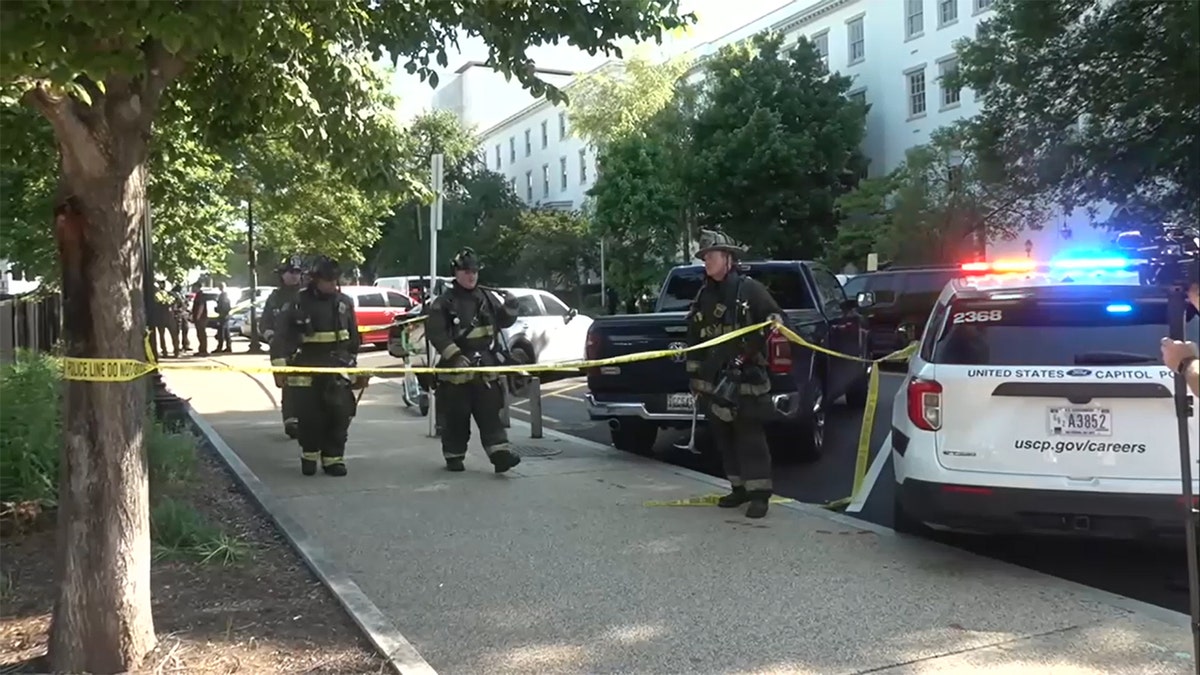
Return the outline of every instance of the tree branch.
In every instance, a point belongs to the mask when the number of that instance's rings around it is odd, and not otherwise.
[[[103,175],[107,165],[107,160],[95,137],[85,123],[74,113],[75,105],[69,96],[59,96],[52,93],[43,85],[36,85],[23,95],[22,100],[37,110],[49,121],[54,130],[56,140],[64,163],[70,162],[75,169],[84,175],[95,177]]]
[[[146,63],[146,71],[142,86],[143,101],[142,106],[142,116],[147,128],[157,111],[166,88],[183,74],[188,64],[184,58],[167,50],[160,40],[149,38],[142,45]]]

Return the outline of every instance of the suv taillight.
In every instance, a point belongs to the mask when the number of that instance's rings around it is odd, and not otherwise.
[[[913,378],[909,383],[907,390],[907,408],[909,420],[917,427],[927,431],[936,431],[941,428],[942,420],[942,386],[936,381]]]
[[[790,341],[777,331],[772,331],[769,335],[767,340],[768,354],[768,369],[771,374],[790,374],[793,366]]]

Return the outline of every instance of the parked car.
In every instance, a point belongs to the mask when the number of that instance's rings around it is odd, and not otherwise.
[[[870,350],[873,359],[885,356],[906,346],[907,335],[919,340],[921,333],[942,289],[960,272],[955,266],[930,266],[926,267],[894,267],[855,276],[846,283],[847,294],[871,293],[874,303],[863,312],[868,322]]]
[[[354,301],[356,320],[360,328],[370,327],[375,329],[362,334],[363,345],[370,344],[380,348],[387,348],[389,328],[397,316],[408,314],[413,309],[413,304],[409,297],[402,292],[381,286],[342,286],[340,290]]]
[[[569,307],[555,296],[547,291],[527,288],[504,288],[516,296],[518,303],[518,318],[515,324],[504,331],[511,352],[524,352],[524,358],[517,357],[527,363],[548,363],[584,360],[587,335],[593,320],[589,317],[579,315],[578,311]]]
[[[824,442],[825,420],[827,406],[844,395],[850,405],[863,406],[867,393],[867,367],[863,362],[824,356],[773,334],[768,344],[773,416],[767,428],[773,452],[782,459],[810,459],[820,454]],[[660,428],[687,428],[693,421],[694,405],[682,354],[676,357],[589,369],[587,402],[591,419],[608,421],[614,447],[644,454],[652,449]],[[785,312],[787,326],[814,344],[859,358],[867,356],[866,325],[859,308],[870,304],[870,295],[849,299],[833,273],[821,264],[803,261],[763,261],[742,264],[741,272],[764,283]],[[686,313],[704,281],[704,266],[695,264],[676,267],[669,272],[660,292],[654,313],[596,317],[586,337],[586,357],[594,360],[634,353],[686,347]]]
[[[429,287],[428,274],[423,276],[409,276],[381,277],[375,280],[374,285],[396,290],[412,298],[415,288],[427,293]],[[440,295],[454,279],[450,277],[436,277],[434,288],[434,295]]]

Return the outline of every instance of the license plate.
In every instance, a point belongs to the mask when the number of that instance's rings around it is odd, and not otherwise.
[[[694,406],[694,398],[692,394],[688,393],[670,394],[667,399],[667,409],[673,411],[691,411]]]
[[[1049,434],[1057,436],[1112,436],[1112,415],[1109,409],[1097,408],[1053,407],[1048,409],[1048,420]]]

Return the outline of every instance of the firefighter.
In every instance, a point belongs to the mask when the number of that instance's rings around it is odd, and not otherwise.
[[[273,353],[284,355],[289,366],[304,366],[353,368],[357,366],[357,354],[361,343],[352,299],[339,291],[340,269],[335,261],[320,255],[311,269],[309,285],[298,293],[294,303],[287,306],[276,323],[278,347],[272,342]],[[302,451],[301,466],[303,475],[315,475],[319,460],[325,474],[344,477],[347,473],[344,456],[349,426],[356,412],[357,400],[354,391],[365,387],[369,378],[344,374],[343,373],[287,373],[285,385],[290,388],[298,421],[298,438]]]
[[[511,293],[478,286],[478,275],[482,268],[474,251],[465,247],[451,260],[455,278],[449,289],[434,300],[427,309],[426,336],[440,356],[438,368],[462,368],[499,365],[504,359],[498,333],[513,325],[517,318],[517,300]],[[463,472],[472,415],[479,429],[482,444],[496,473],[503,473],[520,464],[520,458],[512,451],[501,416],[505,401],[505,390],[499,373],[437,373],[436,408],[441,427],[443,457],[448,471]],[[497,292],[503,296],[502,303],[496,296]]]
[[[767,337],[762,330],[699,352],[688,352],[686,365],[697,406],[707,417],[732,491],[718,500],[718,507],[734,508],[748,503],[746,517],[761,518],[766,515],[772,491],[772,466],[764,425],[771,412],[769,374],[767,368]],[[697,258],[704,262],[706,279],[691,307],[687,319],[689,345],[694,345],[765,320],[782,320],[782,312],[766,287],[756,280],[739,274],[736,259],[747,250],[720,232],[702,230]]]
[[[297,255],[282,262],[276,270],[280,277],[281,285],[272,291],[265,302],[261,320],[263,328],[262,334],[269,346],[271,362],[273,366],[287,366],[287,355],[281,352],[284,347],[274,339],[279,329],[278,321],[286,313],[286,309],[294,303],[301,289],[302,263]],[[292,439],[297,438],[299,423],[291,390],[286,384],[286,374],[277,372],[274,377],[276,386],[281,389],[281,410],[285,434]]]

